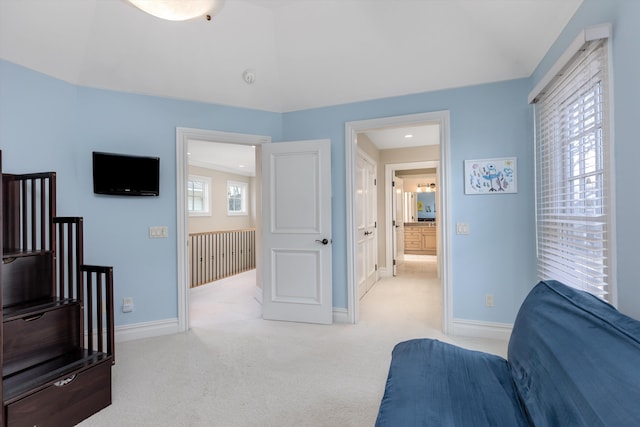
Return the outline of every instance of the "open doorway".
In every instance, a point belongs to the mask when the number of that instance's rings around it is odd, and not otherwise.
[[[346,124],[347,211],[347,253],[349,302],[348,307],[349,319],[356,324],[359,317],[359,299],[357,291],[358,272],[356,267],[358,260],[357,242],[359,238],[355,214],[357,210],[356,181],[354,173],[357,150],[362,148],[358,136],[374,130],[403,129],[424,126],[436,126],[438,130],[436,138],[438,143],[435,149],[437,153],[436,176],[439,183],[446,184],[448,171],[449,133],[449,115],[447,111],[350,122]],[[437,205],[439,206],[440,218],[436,232],[438,245],[437,269],[442,285],[441,299],[442,329],[446,334],[448,328],[450,312],[450,293],[448,279],[449,262],[447,255],[447,243],[448,201],[446,185],[442,185],[442,191],[437,192]],[[383,274],[389,276],[393,274],[392,251],[389,247],[393,241],[392,206],[391,198],[394,193],[392,187],[384,188],[385,204],[380,204],[385,213],[379,215],[379,234],[384,234],[385,238],[381,240],[379,247],[385,256],[377,259],[385,259]],[[385,166],[385,176],[390,183],[394,169]],[[386,153],[390,156],[381,162],[385,165],[394,164],[393,154]],[[401,163],[412,163],[403,159]]]
[[[245,253],[240,254],[239,248],[250,244],[255,255],[255,269],[251,276],[255,284],[254,288],[258,298],[261,283],[259,279],[260,247],[260,212],[259,203],[260,174],[255,160],[260,151],[260,145],[270,141],[270,137],[193,129],[177,128],[177,227],[178,249],[178,315],[180,331],[189,330],[190,298],[191,290],[194,284],[231,277],[235,268],[240,274],[250,261]],[[203,207],[208,204],[209,210],[218,209],[218,221],[226,222],[212,227],[220,230],[209,230],[206,213],[200,218],[189,216],[190,207]],[[196,264],[211,261],[211,246],[228,251],[224,258],[216,257],[215,262],[199,272],[191,261],[195,258]],[[189,183],[197,182],[199,177],[205,185],[208,177],[210,186],[207,202],[199,184],[197,191],[189,191]],[[239,160],[237,153],[255,150],[252,166],[245,160]],[[255,173],[241,172],[241,162],[245,169],[252,167],[257,169]],[[201,244],[191,239],[194,234],[204,236]],[[202,245],[201,252],[191,252],[195,245]],[[247,229],[246,224],[253,228],[253,232],[235,232]],[[210,236],[208,231],[221,231]]]

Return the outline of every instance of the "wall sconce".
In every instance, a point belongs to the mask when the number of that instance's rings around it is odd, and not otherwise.
[[[151,15],[162,19],[174,21],[182,21],[204,16],[209,20],[213,16],[218,13],[224,4],[224,0],[127,0],[132,4],[141,10]]]

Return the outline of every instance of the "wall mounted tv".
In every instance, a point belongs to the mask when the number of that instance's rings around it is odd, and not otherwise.
[[[93,152],[93,178],[94,194],[137,196],[159,196],[159,183],[160,161],[158,157],[137,156],[100,152]]]

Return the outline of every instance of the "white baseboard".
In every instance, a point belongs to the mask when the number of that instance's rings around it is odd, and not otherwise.
[[[391,275],[390,271],[385,267],[380,267],[378,271],[378,277],[379,279],[385,277],[390,277]]]
[[[508,341],[510,337],[513,326],[512,324],[499,323],[495,322],[487,322],[463,319],[453,319],[451,330],[451,335],[470,337],[492,339]]]
[[[348,315],[348,310],[345,308],[338,308],[334,307],[333,310],[333,323],[340,324],[350,324],[351,322]]]
[[[179,325],[177,317],[163,320],[149,322],[145,322],[115,327],[115,342],[123,342],[166,335],[174,334],[179,332]]]

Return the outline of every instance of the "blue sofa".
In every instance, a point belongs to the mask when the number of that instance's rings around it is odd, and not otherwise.
[[[508,347],[508,360],[486,353],[468,350],[432,339],[416,339],[397,344],[393,351],[390,369],[376,423],[377,427],[438,426],[617,426],[640,426],[640,322],[620,313],[612,306],[588,293],[571,288],[556,281],[544,281],[537,284],[524,301],[515,321]]]

